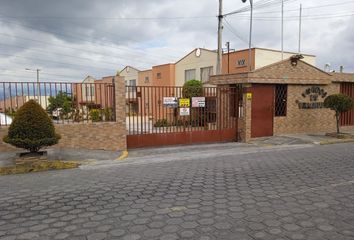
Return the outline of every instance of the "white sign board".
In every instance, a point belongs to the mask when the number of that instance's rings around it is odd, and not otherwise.
[[[180,108],[180,116],[189,116],[190,114],[190,108]]]
[[[164,97],[163,100],[163,104],[165,107],[176,108],[178,107],[178,101],[176,97]]]
[[[205,106],[205,97],[192,97],[192,107],[199,107],[204,108]]]

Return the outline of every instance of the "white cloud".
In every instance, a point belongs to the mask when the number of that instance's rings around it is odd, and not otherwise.
[[[131,65],[141,69],[149,68],[154,65],[177,61],[195,47],[216,48],[217,16],[218,0],[193,1],[185,0],[164,1],[160,0],[143,1],[139,0],[123,0],[91,1],[75,0],[71,1],[23,0],[2,0],[0,4],[0,51],[0,81],[9,80],[33,80],[33,73],[24,71],[24,68],[43,68],[43,80],[61,80],[80,81],[87,75],[98,77],[113,74],[125,65]],[[347,71],[354,71],[353,59],[354,27],[354,18],[341,16],[354,6],[354,3],[341,4],[332,0],[317,1],[309,0],[303,1],[304,13],[302,40],[303,52],[318,55],[318,66],[322,68],[325,63],[330,62],[334,69],[338,69],[340,65],[344,65]],[[280,5],[269,8],[255,11],[253,38],[253,46],[280,49]],[[249,12],[226,18],[243,40],[231,33],[225,25],[223,42],[230,41],[232,49],[248,48]],[[298,40],[298,22],[296,18],[300,0],[286,1],[284,41],[285,50],[297,52]],[[224,11],[228,12],[248,5],[236,0],[224,0]],[[321,8],[309,8],[309,7],[332,4],[333,5]],[[202,18],[166,19],[176,17],[198,17]],[[69,77],[52,76],[48,74],[64,75]],[[133,18],[123,20],[118,17]],[[23,76],[20,79],[11,75]],[[142,18],[161,18],[159,19],[140,19]],[[313,19],[315,15],[320,19]]]

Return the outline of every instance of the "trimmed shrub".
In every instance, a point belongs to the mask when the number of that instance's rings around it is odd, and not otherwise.
[[[166,127],[170,126],[170,125],[167,120],[168,119],[159,119],[159,121],[158,119],[154,125],[154,127]]]
[[[53,145],[58,143],[60,136],[55,133],[55,129],[51,119],[48,115],[36,101],[31,100],[27,102],[17,111],[16,116],[10,126],[8,131],[8,135],[3,138],[4,142],[8,143],[16,147],[27,149],[31,152],[38,152],[42,147],[49,146]]]
[[[342,94],[334,94],[327,97],[324,102],[324,106],[327,108],[329,108],[334,111],[335,111],[336,120],[337,128],[337,132],[339,135],[340,131],[339,125],[340,119],[340,114],[351,110],[354,106],[354,102],[352,98],[346,95]]]
[[[201,81],[197,80],[190,80],[186,82],[185,83],[183,86],[182,93],[184,98],[189,98],[202,96],[203,94],[203,86]]]
[[[91,109],[89,113],[90,115],[91,120],[94,122],[98,122],[102,120],[101,112],[100,109]]]

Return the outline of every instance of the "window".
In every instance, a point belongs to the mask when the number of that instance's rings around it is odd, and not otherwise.
[[[134,78],[133,80],[129,80],[129,86],[136,86],[136,81]]]
[[[213,76],[213,68],[212,66],[210,67],[201,68],[201,74],[200,78],[203,83],[209,81],[209,78],[212,74]]]
[[[144,81],[145,83],[149,83],[149,78],[150,77],[146,76]]]
[[[185,70],[185,82],[189,81],[190,80],[195,80],[196,78],[196,69],[188,69],[190,70]]]
[[[161,73],[157,73],[157,79],[161,79],[162,78],[162,74]]]
[[[287,112],[287,92],[288,86],[286,85],[282,85],[278,84],[280,85],[276,85],[275,90],[275,116],[278,117],[282,116],[286,116]]]
[[[136,81],[134,78],[133,80],[129,80],[129,87],[130,85],[129,90],[129,91],[133,92],[136,91]]]

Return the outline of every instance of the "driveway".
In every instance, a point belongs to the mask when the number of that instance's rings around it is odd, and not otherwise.
[[[137,239],[201,239],[289,239],[354,239],[354,143],[321,146],[309,145],[297,145],[285,147],[259,147],[239,144],[209,145],[186,147],[143,150],[132,152],[126,161],[100,161],[98,165],[86,166],[80,169],[41,173],[0,177],[0,239],[87,239],[91,240],[110,239],[132,240]]]

